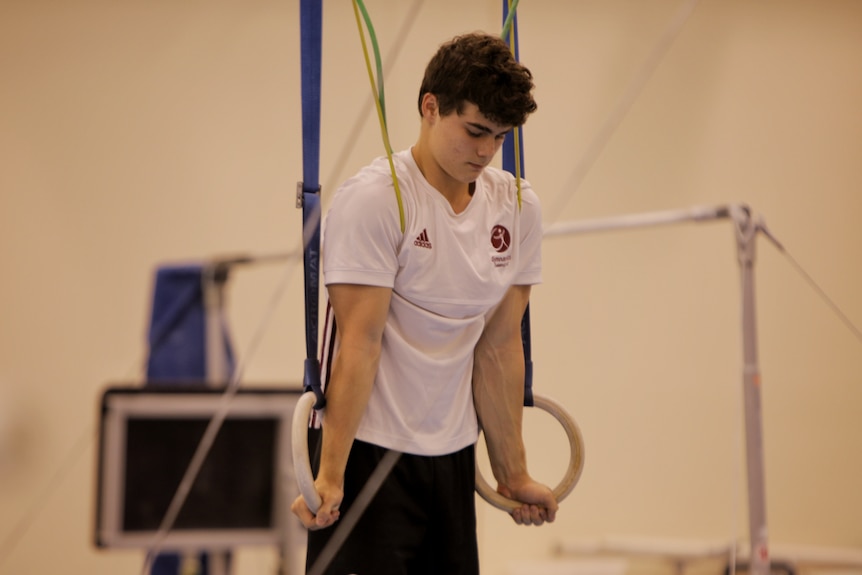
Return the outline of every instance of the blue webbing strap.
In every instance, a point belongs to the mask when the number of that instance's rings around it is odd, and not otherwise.
[[[305,307],[306,351],[303,385],[305,391],[313,391],[317,398],[315,409],[321,409],[325,403],[320,382],[320,365],[317,357],[320,260],[320,217],[321,211],[319,173],[322,38],[322,0],[301,0],[300,7],[301,75],[303,158],[303,180],[298,191],[298,196],[303,212]]]
[[[531,407],[534,405],[532,385],[533,383],[533,363],[531,357],[531,341],[530,318],[530,310],[528,302],[521,324],[521,330],[523,347],[525,359],[524,403],[525,406]]]
[[[532,390],[533,378],[533,363],[531,357],[531,341],[529,307],[529,302],[521,322],[522,339],[525,361],[524,405],[532,407],[534,403]],[[502,163],[503,169],[515,175],[515,139],[513,134],[509,134],[503,143],[503,156]],[[518,133],[518,158],[522,179],[524,176],[523,127],[519,125],[516,129]],[[519,58],[517,15],[516,11],[511,22],[512,38],[514,42],[514,54],[517,61]],[[503,18],[504,26],[509,13],[509,0],[502,0],[503,6]],[[505,39],[511,48],[510,35],[506,34]]]

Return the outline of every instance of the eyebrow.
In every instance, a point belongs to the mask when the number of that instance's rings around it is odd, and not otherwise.
[[[468,125],[477,130],[487,134],[494,134],[493,130],[482,124],[474,122],[467,122]],[[511,132],[511,128],[503,131],[495,135],[505,135]]]

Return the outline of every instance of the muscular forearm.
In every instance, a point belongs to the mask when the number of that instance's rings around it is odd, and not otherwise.
[[[555,518],[557,503],[550,489],[532,479],[528,473],[522,433],[523,391],[525,369],[521,331],[521,322],[531,290],[525,286],[513,286],[487,321],[474,355],[473,385],[474,401],[478,416],[484,432],[493,474],[498,482],[498,492],[523,504],[511,512],[516,524],[540,525]]]
[[[318,478],[338,485],[342,483],[349,452],[371,393],[379,358],[379,344],[375,349],[348,343],[342,345],[334,363],[332,376],[327,391],[327,402],[323,426],[323,443],[321,455],[321,462]]]
[[[382,336],[392,290],[385,288],[344,284],[328,285],[329,295],[340,334],[338,351],[335,355],[330,379],[326,387],[327,404],[323,425],[323,441],[318,481],[327,481],[331,486],[341,487],[349,452],[370,396],[379,362],[382,345]]]
[[[474,398],[478,417],[484,433],[493,473],[498,482],[508,487],[513,487],[527,478],[526,457],[521,433],[522,427],[524,362],[520,344],[498,347],[480,344],[476,351],[473,376]]]

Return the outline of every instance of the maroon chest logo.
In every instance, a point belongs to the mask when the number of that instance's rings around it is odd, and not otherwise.
[[[490,239],[492,247],[499,253],[502,253],[508,250],[511,244],[511,236],[509,231],[504,226],[496,225],[492,230]]]

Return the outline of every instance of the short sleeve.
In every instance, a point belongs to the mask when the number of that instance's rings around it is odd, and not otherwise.
[[[515,280],[515,285],[532,285],[541,283],[542,257],[541,251],[543,236],[543,230],[541,206],[538,197],[528,182],[522,180],[520,218],[520,251],[521,263],[520,270]]]
[[[398,266],[398,254],[402,237],[397,204],[391,178],[387,173],[381,173],[372,165],[344,183],[334,196],[324,222],[322,248],[324,281],[326,285],[340,283],[393,287]]]

